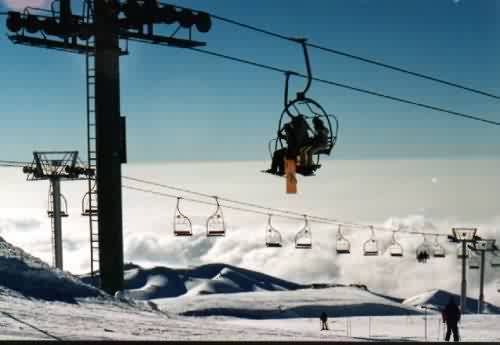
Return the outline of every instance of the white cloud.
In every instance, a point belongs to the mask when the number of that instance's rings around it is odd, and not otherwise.
[[[260,173],[266,162],[183,163],[139,165],[129,164],[124,166],[124,174],[238,200],[261,203],[268,206],[350,221],[391,226],[403,225],[412,230],[448,233],[453,226],[478,226],[480,235],[495,237],[500,242],[496,229],[500,228],[500,215],[496,205],[500,204],[500,195],[491,186],[500,185],[500,162],[490,161],[461,162],[457,161],[328,161],[316,177],[299,178],[299,195],[285,195],[284,180]],[[183,267],[212,262],[224,262],[299,282],[316,282],[363,283],[378,291],[406,297],[426,289],[441,288],[459,292],[460,282],[460,268],[454,245],[443,242],[449,254],[447,258],[420,265],[415,259],[415,250],[424,237],[397,235],[406,252],[404,258],[392,258],[386,254],[380,257],[364,257],[361,253],[362,244],[369,238],[369,232],[344,229],[345,236],[351,241],[352,255],[340,256],[335,255],[336,227],[312,223],[313,249],[300,251],[293,248],[293,238],[303,223],[273,217],[273,224],[282,234],[286,245],[281,250],[264,246],[267,217],[223,208],[228,230],[224,238],[205,238],[205,220],[215,209],[215,205],[201,205],[185,202],[181,206],[183,213],[192,217],[194,234],[193,238],[178,238],[173,235],[172,224],[176,200],[124,189],[123,202],[125,260],[148,266],[155,265]],[[0,201],[0,231],[6,240],[47,261],[51,261],[50,220],[46,215],[48,182],[26,182],[21,170],[0,170],[4,184]],[[89,269],[89,247],[88,218],[80,216],[81,198],[86,190],[86,182],[63,182],[62,189],[69,203],[69,217],[63,220],[64,256],[65,268],[77,274]],[[487,267],[486,300],[500,302],[499,294],[494,293],[496,279],[500,279],[500,273]],[[472,272],[469,277],[469,291],[475,294],[478,286],[478,272]],[[389,246],[392,233],[376,233],[384,250]],[[435,176],[440,176],[439,184],[428,183]]]

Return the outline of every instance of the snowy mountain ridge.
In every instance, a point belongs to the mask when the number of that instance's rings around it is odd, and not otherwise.
[[[406,299],[401,303],[410,306],[421,307],[421,306],[438,311],[444,309],[444,308],[451,298],[458,304],[460,301],[460,296],[450,292],[438,289],[433,289]],[[466,311],[475,313],[477,310],[478,300],[473,298],[468,297],[466,300]],[[485,301],[483,313],[500,314],[500,308]]]
[[[64,302],[75,303],[77,298],[97,297],[106,298],[110,298],[104,292],[91,285],[85,283],[75,276],[69,273],[54,269],[39,259],[8,243],[0,236],[0,288],[6,293],[14,295],[23,295],[27,297],[51,301],[55,300]]]

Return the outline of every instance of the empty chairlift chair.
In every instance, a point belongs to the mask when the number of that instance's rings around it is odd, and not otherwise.
[[[86,216],[97,215],[98,211],[97,206],[97,200],[91,200],[92,197],[96,198],[97,196],[98,195],[94,192],[87,192],[82,199],[82,211],[81,216]]]
[[[225,225],[222,210],[218,201],[218,197],[214,197],[217,207],[215,212],[208,218],[206,223],[207,237],[218,237],[225,236]]]
[[[474,269],[472,270],[479,269],[480,267],[480,262],[479,258],[475,255],[470,255],[469,258],[469,269]]]
[[[396,233],[394,230],[392,237],[392,241],[390,246],[389,249],[390,256],[395,257],[403,257],[403,248],[401,244],[396,240]]]
[[[351,245],[349,241],[346,239],[342,233],[341,229],[341,225],[339,225],[338,228],[337,236],[336,241],[336,253],[339,254],[350,254]]]
[[[500,252],[496,251],[492,252],[492,257],[491,255],[490,263],[491,267],[495,268],[500,269]]]
[[[269,247],[273,247],[277,248],[282,247],[282,237],[279,231],[272,226],[271,221],[272,215],[269,215],[268,221],[268,225],[266,231],[266,238],[265,236],[266,242],[266,246]]]
[[[176,208],[174,216],[173,225],[173,229],[175,237],[176,236],[183,237],[192,236],[192,223],[190,219],[181,212],[179,207],[180,203],[180,200],[183,198],[178,197],[177,200]]]
[[[311,230],[309,226],[307,216],[304,216],[305,224],[303,228],[296,234],[295,239],[295,248],[298,249],[311,249],[312,247],[312,237]]]
[[[424,240],[423,243],[418,246],[416,250],[416,258],[418,262],[422,263],[426,263],[431,257],[432,253],[432,249],[430,245],[424,236]]]
[[[53,202],[53,196],[52,183],[49,188],[48,201],[48,205],[47,214],[50,218],[54,217]],[[64,195],[60,194],[60,216],[63,217],[68,217],[68,210],[67,201]]]
[[[370,231],[371,235],[370,239],[365,242],[363,246],[363,252],[364,256],[378,256],[379,254],[378,246],[378,242],[375,237],[375,234],[373,226],[370,226]]]
[[[437,258],[443,258],[446,256],[446,252],[444,248],[438,241],[438,235],[437,237],[436,235],[435,240],[432,246],[432,252],[434,257]]]

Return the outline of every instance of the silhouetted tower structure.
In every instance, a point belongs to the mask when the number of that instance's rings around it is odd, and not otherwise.
[[[48,211],[46,212],[51,219],[53,258],[53,265],[57,268],[63,270],[63,265],[62,225],[62,217],[68,217],[67,204],[64,197],[61,193],[60,184],[61,180],[78,180],[92,175],[94,171],[77,166],[78,158],[78,151],[54,151],[38,152],[33,153],[34,159],[30,166],[23,167],[23,171],[27,176],[28,181],[50,180]]]
[[[473,242],[476,240],[476,236],[477,228],[452,228],[452,232],[453,234],[452,238],[456,241],[461,242],[461,251],[462,269],[461,292],[461,299],[460,301],[461,311],[464,315],[466,312],[467,286],[466,274],[467,270],[466,271],[467,249],[466,242]]]
[[[483,310],[484,302],[484,288],[485,258],[486,252],[491,252],[496,250],[497,248],[495,244],[496,240],[494,239],[481,239],[471,245],[469,249],[480,252],[481,259],[480,264],[480,285],[478,302],[477,309],[477,314],[482,314]]]
[[[96,169],[95,181],[89,180],[90,211],[89,216],[91,244],[91,270],[94,274],[95,254],[99,256],[100,287],[112,294],[123,288],[123,244],[122,221],[121,171],[121,164],[125,162],[125,146],[124,121],[120,113],[120,93],[119,56],[128,54],[128,50],[120,48],[119,40],[124,39],[153,44],[189,48],[204,46],[205,42],[193,41],[192,36],[192,26],[204,34],[211,30],[211,18],[207,13],[160,3],[155,0],[89,0],[83,1],[83,15],[79,16],[72,13],[70,0],[58,0],[59,10],[50,11],[48,16],[46,10],[29,8],[22,12],[9,11],[6,24],[11,33],[8,37],[13,43],[46,48],[85,55],[87,63],[87,105],[88,167]],[[179,25],[172,35],[157,35],[154,31],[156,24]],[[175,37],[180,32],[187,32],[186,38]]]

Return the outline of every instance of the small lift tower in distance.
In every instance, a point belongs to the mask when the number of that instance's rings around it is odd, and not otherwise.
[[[452,232],[453,234],[451,238],[456,242],[461,242],[461,248],[462,270],[461,295],[461,303],[460,301],[461,309],[461,313],[465,315],[466,309],[467,290],[466,273],[466,267],[467,251],[466,242],[475,242],[476,238],[477,228],[452,228]]]
[[[480,289],[478,303],[478,308],[477,313],[482,315],[484,303],[484,286],[485,256],[486,252],[493,252],[496,248],[495,244],[496,240],[494,239],[481,239],[471,245],[471,249],[475,251],[479,251],[481,256],[480,271]]]
[[[60,186],[61,180],[78,180],[87,179],[87,176],[94,174],[93,170],[77,166],[78,158],[78,151],[40,152],[33,152],[34,159],[30,166],[23,167],[23,171],[27,176],[28,181],[50,180],[49,205],[48,215],[52,220],[52,238],[54,266],[59,269],[63,269],[62,227],[61,217],[67,217],[66,204],[63,209],[61,201],[66,202],[61,193]]]

